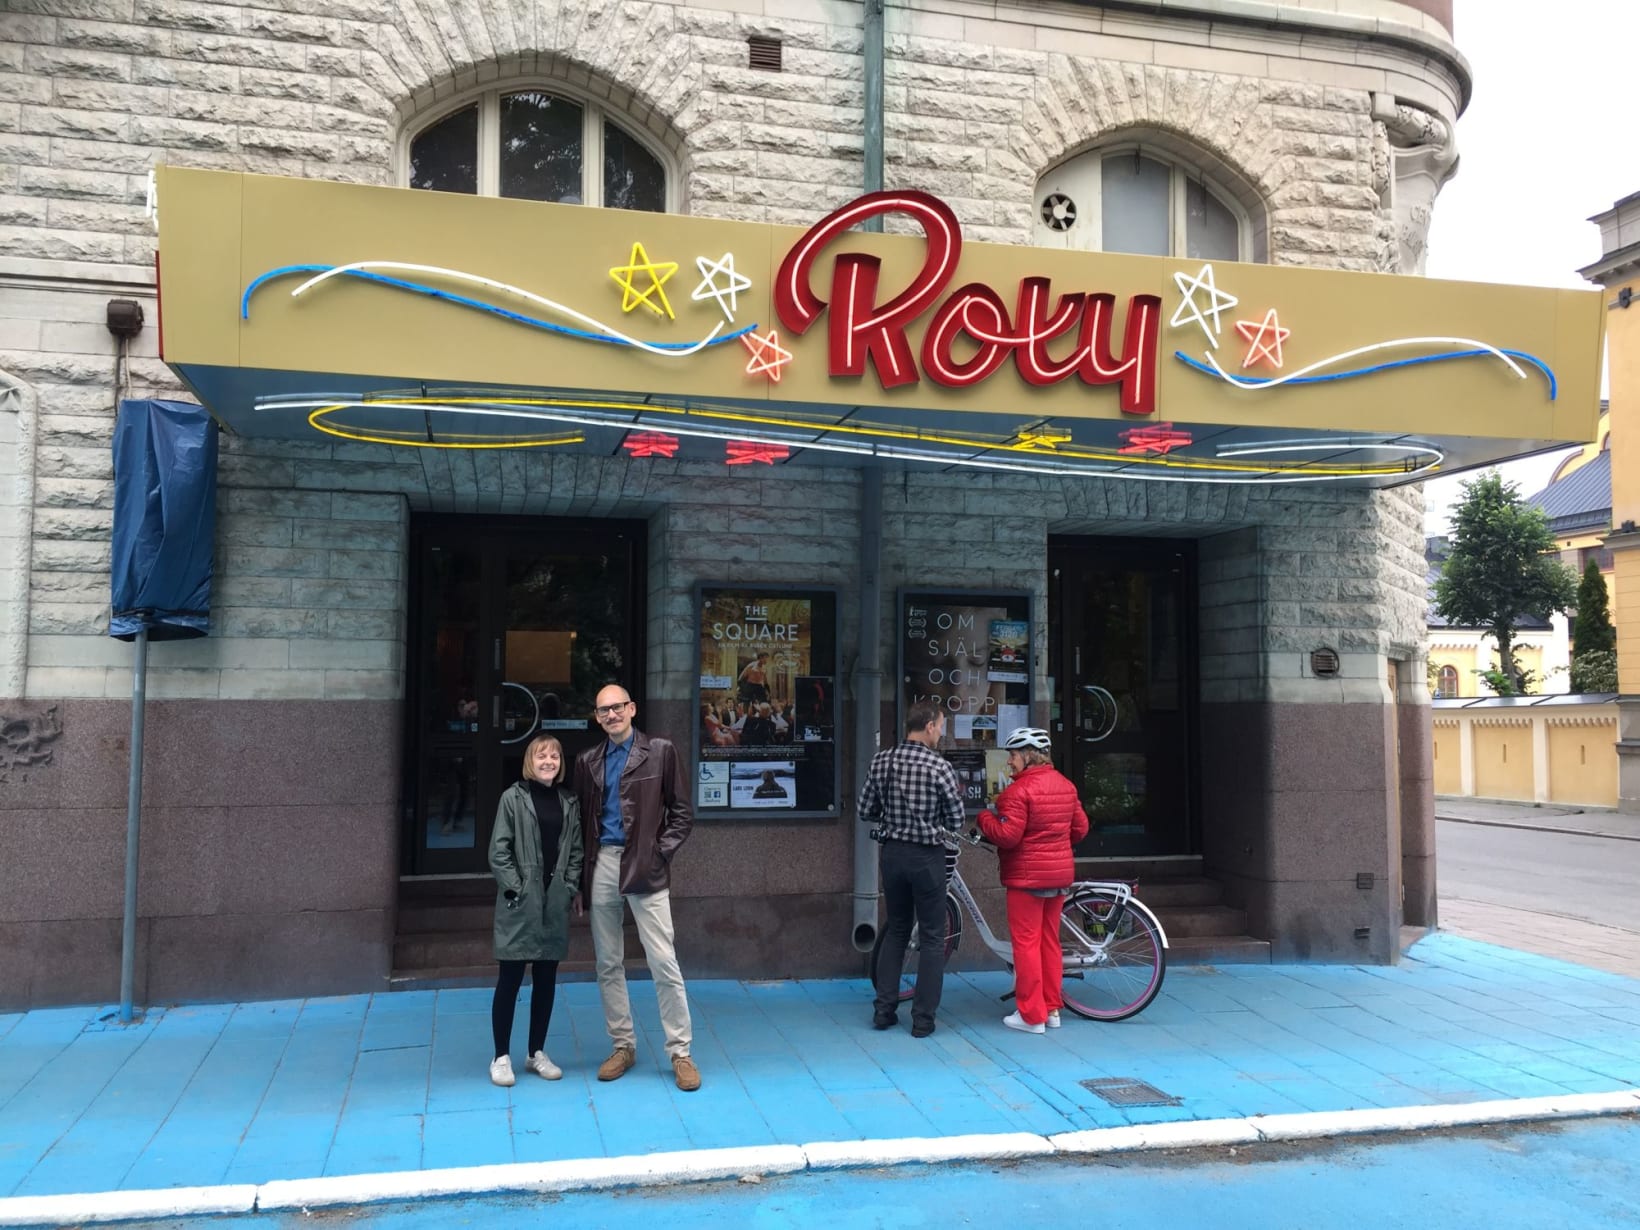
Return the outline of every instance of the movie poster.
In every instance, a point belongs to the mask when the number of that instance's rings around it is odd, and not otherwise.
[[[834,812],[836,807],[836,696],[835,595],[829,591],[796,591],[777,588],[703,587],[700,592],[698,635],[700,659],[697,724],[698,782],[696,805],[700,811]]]
[[[1028,595],[906,591],[901,595],[901,716],[911,705],[925,701],[937,703],[946,714],[945,738],[940,749],[956,770],[971,812],[993,796],[1005,757],[996,756],[1001,742],[1012,729],[1029,724],[1032,670]]]

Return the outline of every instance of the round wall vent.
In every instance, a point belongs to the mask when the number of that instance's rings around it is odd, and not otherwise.
[[[1041,206],[1041,216],[1044,223],[1050,230],[1058,232],[1068,231],[1076,222],[1077,210],[1073,200],[1064,194],[1054,193],[1044,199]]]
[[[1310,663],[1312,674],[1319,678],[1332,678],[1338,676],[1340,669],[1340,660],[1336,651],[1329,648],[1319,648],[1312,651],[1310,657]]]

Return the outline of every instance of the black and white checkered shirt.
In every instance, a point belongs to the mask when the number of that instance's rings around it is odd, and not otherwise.
[[[917,742],[906,741],[894,748],[880,751],[874,756],[859,801],[860,820],[876,825],[879,838],[936,846],[949,845],[961,829],[964,811],[958,780],[952,766],[936,752]]]

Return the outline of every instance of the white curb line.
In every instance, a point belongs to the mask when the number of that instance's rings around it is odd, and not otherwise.
[[[1083,1155],[1311,1139],[1555,1119],[1640,1113],[1640,1088],[1596,1094],[1574,1094],[1457,1104],[1289,1114],[1189,1122],[1182,1121],[1071,1132],[1047,1137],[1027,1132],[740,1147],[630,1156],[351,1175],[242,1185],[0,1198],[0,1226],[81,1224],[353,1205],[506,1192],[557,1192],[657,1186],[762,1175],[923,1163],[1000,1160],[1053,1155]]]
[[[933,1162],[1001,1160],[1050,1155],[1055,1151],[1048,1139],[1033,1133],[999,1133],[930,1138],[904,1138],[812,1143],[801,1147],[810,1169],[823,1170]]]
[[[672,1152],[644,1155],[396,1172],[268,1182],[257,1190],[258,1211],[323,1207],[498,1192],[559,1192],[634,1186],[655,1186],[729,1178],[750,1174],[793,1173],[807,1166],[802,1148],[795,1146],[775,1145]]]
[[[146,1190],[0,1198],[0,1226],[59,1225],[242,1213],[254,1211],[257,1187],[249,1184]]]

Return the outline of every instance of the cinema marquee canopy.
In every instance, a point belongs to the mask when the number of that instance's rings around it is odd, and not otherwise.
[[[747,465],[874,463],[1161,481],[1329,482],[1385,487],[1594,437],[1604,314],[1600,294],[1223,262],[1077,252],[966,241],[951,208],[922,192],[882,192],[855,200],[808,229],[164,167],[157,174],[163,355],[226,429],[247,436],[368,441],[418,448],[534,448]],[[881,217],[889,234],[857,228]]]

